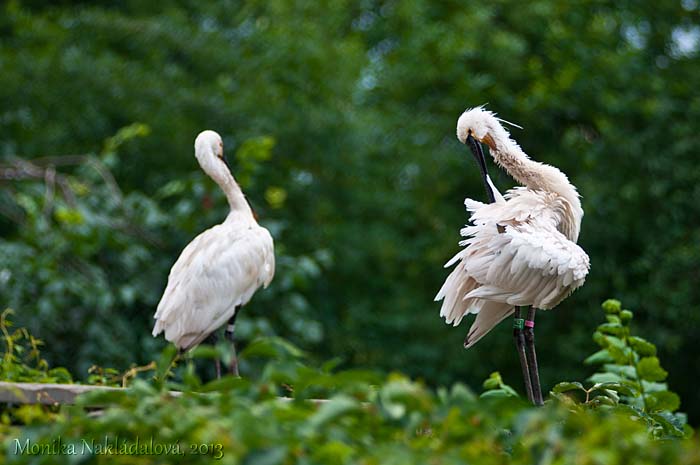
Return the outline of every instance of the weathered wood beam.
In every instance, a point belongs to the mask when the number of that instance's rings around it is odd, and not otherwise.
[[[60,405],[58,404],[74,404],[77,396],[87,392],[104,391],[124,391],[129,388],[123,388],[91,385],[42,383],[0,382],[0,403],[31,404]],[[307,399],[307,401],[317,404],[321,404],[328,401],[325,399]],[[169,394],[174,397],[180,396],[182,393],[178,391],[170,391]],[[278,399],[282,401],[293,401],[293,399],[288,397],[279,397]]]
[[[86,392],[97,391],[118,391],[122,390],[121,388],[101,386],[70,384],[59,384],[49,383],[45,384],[37,383],[28,383],[0,382],[0,403],[7,403],[32,404],[44,404],[48,405],[63,404],[73,404],[76,397]]]

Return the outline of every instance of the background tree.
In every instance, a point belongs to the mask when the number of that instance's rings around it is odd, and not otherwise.
[[[281,1],[159,2],[158,7],[134,1],[96,5],[79,2],[7,2],[0,13],[0,302],[17,309],[17,319],[47,342],[46,357],[80,375],[95,363],[122,367],[151,359],[164,342],[150,338],[151,318],[170,266],[187,240],[222,217],[227,206],[215,187],[199,173],[191,151],[193,138],[203,128],[219,130],[255,208],[276,239],[280,268],[272,289],[256,297],[241,320],[240,334],[274,333],[290,338],[322,359],[341,357],[347,365],[400,369],[434,384],[462,380],[475,384],[496,367],[513,380],[518,370],[506,324],[468,353],[460,346],[467,328],[451,329],[442,323],[432,299],[446,274],[440,267],[457,250],[458,228],[467,220],[462,198],[481,194],[477,170],[454,136],[455,119],[465,107],[486,103],[505,118],[525,126],[513,135],[533,158],[560,166],[581,190],[585,212],[581,243],[593,259],[587,285],[538,322],[544,384],[582,377],[578,362],[589,352],[594,310],[603,298],[614,294],[636,309],[641,334],[653,334],[671,375],[669,382],[689,404],[683,407],[696,423],[700,409],[690,377],[700,366],[692,345],[698,333],[700,171],[696,162],[700,100],[693,82],[700,71],[698,5],[695,1],[614,3],[588,1],[482,2],[469,5],[421,1],[303,4]],[[502,190],[514,184],[502,174],[495,181]],[[45,157],[78,154],[72,159]]]

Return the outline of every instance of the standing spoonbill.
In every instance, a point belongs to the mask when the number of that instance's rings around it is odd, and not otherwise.
[[[464,200],[472,222],[461,230],[463,248],[444,267],[457,265],[447,278],[434,300],[443,300],[440,314],[448,324],[458,325],[466,314],[475,313],[476,317],[464,342],[465,348],[471,347],[501,321],[514,313],[514,335],[522,369],[528,399],[536,405],[543,404],[534,341],[534,322],[536,309],[552,309],[584,283],[590,267],[589,257],[577,244],[583,213],[578,193],[565,174],[555,167],[531,160],[511,137],[493,113],[477,106],[464,112],[457,122],[457,137],[463,144],[468,144],[478,162],[485,185],[492,203],[486,204],[470,199]],[[492,158],[523,186],[509,190],[504,197],[498,192],[488,175],[480,143],[488,145]]]
[[[238,377],[238,367],[234,340],[235,320],[241,307],[246,304],[261,285],[267,287],[273,278],[275,267],[273,240],[267,229],[258,225],[250,206],[231,173],[223,151],[223,141],[217,132],[207,130],[200,133],[195,140],[195,156],[204,172],[218,184],[225,194],[231,210],[224,222],[201,233],[185,247],[169,273],[167,286],[159,303],[154,317],[156,322],[152,333],[154,337],[164,331],[166,340],[172,342],[182,351],[186,351],[198,344],[228,321],[225,334],[231,344],[232,360],[229,371]],[[217,376],[221,375],[217,360]]]

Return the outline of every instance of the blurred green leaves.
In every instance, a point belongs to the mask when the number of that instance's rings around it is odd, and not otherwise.
[[[251,185],[252,177],[259,168],[261,163],[270,159],[272,155],[272,150],[275,144],[274,138],[267,136],[247,139],[236,151],[236,159],[238,163],[238,167],[234,174],[243,189],[245,189]]]
[[[304,354],[289,343],[278,339],[254,341],[241,357],[262,360],[260,375],[243,378],[226,377],[203,384],[191,370],[192,360],[185,360],[165,382],[135,379],[127,390],[96,391],[79,396],[75,406],[65,406],[56,411],[36,406],[3,407],[0,448],[8,463],[52,463],[59,455],[18,454],[14,441],[49,444],[59,436],[64,443],[119,441],[127,446],[150,441],[161,444],[180,444],[181,455],[125,454],[77,456],[99,462],[157,464],[165,460],[192,464],[217,462],[228,463],[343,464],[376,463],[424,464],[437,460],[441,463],[528,464],[546,459],[546,463],[660,463],[677,464],[694,463],[700,459],[698,443],[681,435],[656,435],[656,427],[665,430],[684,429],[682,417],[668,413],[678,401],[672,394],[656,395],[657,409],[653,414],[620,402],[620,396],[632,394],[621,385],[596,385],[586,391],[580,383],[560,383],[544,407],[534,407],[511,395],[484,395],[500,390],[512,391],[495,372],[484,382],[486,393],[479,398],[461,383],[435,391],[398,373],[371,376],[353,371],[336,371],[302,363]],[[162,374],[172,366],[173,349],[163,352],[157,371]],[[568,396],[574,391],[587,393],[586,408],[577,408]],[[208,360],[209,355],[200,350],[192,358]],[[183,392],[175,397],[168,391],[176,386]],[[293,397],[278,397],[293,392]]]
[[[500,373],[494,371],[484,382],[482,387],[486,390],[481,395],[482,398],[497,397],[517,397],[518,395],[513,388],[504,383]]]

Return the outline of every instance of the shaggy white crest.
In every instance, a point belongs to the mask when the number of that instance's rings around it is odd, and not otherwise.
[[[583,283],[590,267],[588,255],[576,244],[583,212],[577,191],[562,172],[554,167],[531,160],[501,125],[495,114],[480,107],[466,110],[457,121],[457,136],[464,144],[470,133],[478,140],[487,144],[495,161],[524,186],[512,189],[502,197],[491,183],[496,199],[495,203],[487,205],[467,198],[465,204],[471,213],[470,224],[460,231],[465,240],[459,244],[465,247],[447,263],[446,267],[456,265],[437,295],[435,300],[443,300],[440,315],[445,317],[447,323],[458,324],[467,313],[478,314],[465,341],[465,346],[470,347],[502,320],[512,314],[514,306],[532,306],[542,309],[553,308]]]
[[[229,203],[231,210],[225,221],[203,232],[192,240],[184,249],[170,271],[167,285],[154,317],[156,321],[153,331],[153,337],[164,331],[166,339],[184,351],[198,344],[232,317],[238,307],[246,304],[260,286],[267,287],[274,275],[275,266],[273,240],[267,229],[258,225],[240,188],[231,174],[223,158],[223,145],[221,137],[214,131],[207,130],[199,134],[195,141],[195,155],[201,167],[223,190]]]
[[[466,143],[466,139],[470,133],[480,142],[485,142],[484,138],[490,134],[496,138],[505,140],[510,138],[508,131],[503,128],[500,123],[505,123],[522,130],[521,126],[496,117],[496,113],[486,110],[483,105],[465,110],[459,118],[457,125],[457,137],[462,143]]]

